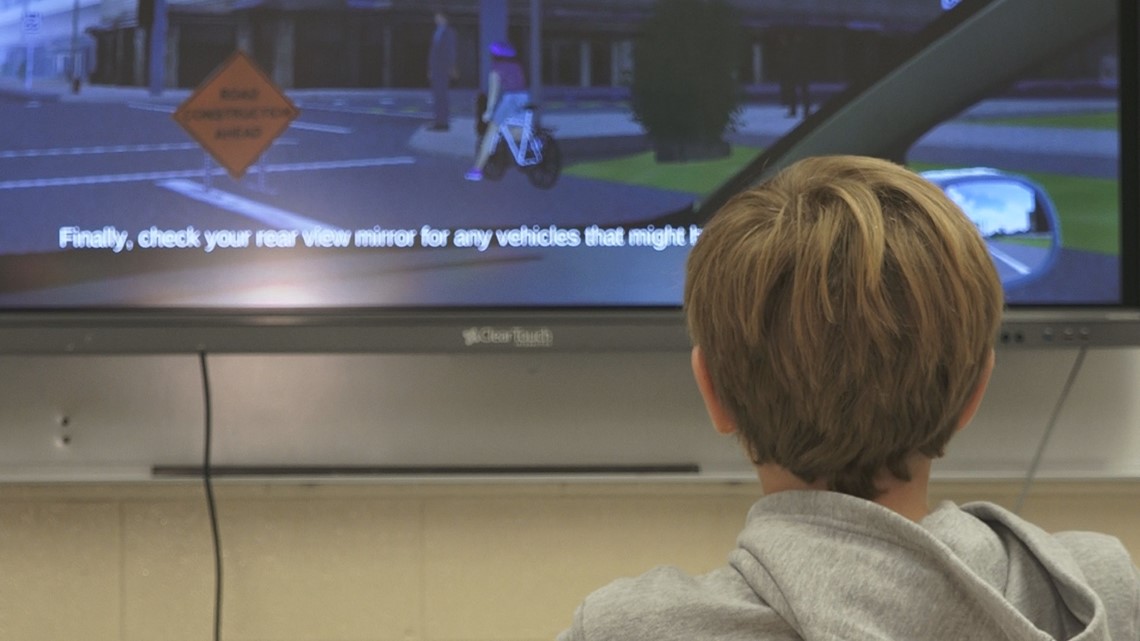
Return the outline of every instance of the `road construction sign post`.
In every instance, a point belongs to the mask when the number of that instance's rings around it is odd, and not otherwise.
[[[25,45],[25,64],[24,89],[29,91],[32,87],[32,79],[34,74],[35,50],[35,44],[41,34],[43,21],[43,14],[38,11],[25,11],[22,16],[21,27]]]
[[[175,111],[173,117],[233,179],[241,179],[247,170],[299,114],[299,110],[274,84],[245,53],[238,51],[225,62]]]

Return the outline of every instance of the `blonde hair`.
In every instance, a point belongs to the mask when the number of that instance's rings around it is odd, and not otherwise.
[[[907,461],[914,453],[940,457],[986,368],[1001,320],[1002,288],[987,249],[975,226],[936,186],[898,165],[874,158],[833,156],[800,160],[765,183],[735,196],[705,227],[689,258],[684,300],[691,338],[701,349],[718,399],[735,419],[738,432],[756,464],[777,463],[808,483],[823,479],[830,489],[868,499],[880,494],[873,479],[884,470],[901,480],[910,480]]]

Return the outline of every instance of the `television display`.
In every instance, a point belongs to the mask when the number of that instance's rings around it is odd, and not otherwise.
[[[143,2],[115,15],[110,2],[58,7],[39,0],[0,28],[0,347],[9,351],[612,349],[685,348],[679,309],[685,259],[704,222],[728,196],[805,154],[866,153],[905,162],[938,184],[975,220],[990,246],[1010,303],[1008,341],[1031,344],[1067,339],[1129,343],[1139,320],[1137,288],[1137,9],[1131,2],[868,0],[838,4],[685,0],[590,2],[571,0],[416,2]],[[492,42],[518,62],[528,108],[487,127]],[[443,37],[450,43],[442,90],[432,77],[433,51]],[[478,147],[486,135],[494,139],[480,173],[472,172]]]

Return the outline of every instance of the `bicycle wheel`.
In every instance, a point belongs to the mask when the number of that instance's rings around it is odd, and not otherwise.
[[[539,131],[534,138],[542,155],[542,161],[526,169],[527,178],[533,186],[542,189],[550,189],[557,181],[560,175],[562,167],[562,158],[559,146],[549,131]]]
[[[486,163],[483,169],[483,177],[488,180],[500,180],[505,174],[507,169],[513,160],[505,143],[500,142]]]

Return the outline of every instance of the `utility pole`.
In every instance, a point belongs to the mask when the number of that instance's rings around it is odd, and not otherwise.
[[[489,45],[493,42],[507,40],[509,19],[507,0],[480,0],[479,7],[479,61],[480,89],[487,92],[487,80],[489,71],[491,67],[491,56],[489,52]]]

